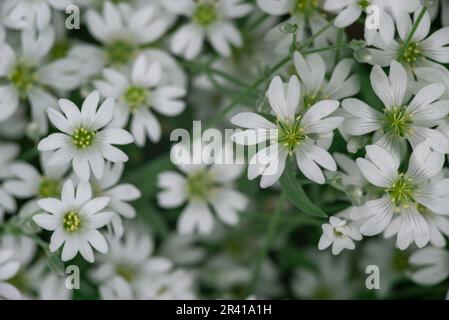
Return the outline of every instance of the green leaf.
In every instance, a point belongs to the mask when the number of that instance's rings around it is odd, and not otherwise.
[[[287,165],[280,179],[281,184],[283,189],[291,203],[303,212],[310,215],[323,218],[328,218],[327,214],[310,200],[304,191],[299,180],[296,178],[295,173],[291,168],[291,167]]]

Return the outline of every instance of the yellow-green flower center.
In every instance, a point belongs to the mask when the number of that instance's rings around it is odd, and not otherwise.
[[[415,186],[412,179],[401,173],[393,183],[390,187],[385,190],[389,195],[391,200],[394,204],[396,208],[402,207],[406,208],[415,202],[413,194],[414,194]]]
[[[135,110],[137,109],[146,103],[149,93],[145,88],[137,87],[133,86],[128,88],[124,96],[124,98],[126,102],[131,110]]]
[[[417,62],[417,61],[421,56],[421,50],[418,44],[416,43],[411,42],[407,47],[403,53],[402,60],[409,64],[413,64]],[[401,48],[403,45],[402,43]]]
[[[300,118],[299,115],[293,123],[284,122],[277,120],[278,134],[278,143],[287,149],[289,154],[293,154],[294,151],[307,137],[303,129],[300,124]]]
[[[81,227],[81,219],[78,213],[74,211],[69,211],[71,212],[66,213],[63,219],[63,227],[66,232],[72,233],[78,231]]]
[[[316,10],[318,6],[318,0],[296,0],[296,1],[293,8],[293,14],[308,16],[312,15]]]
[[[72,137],[73,141],[74,144],[77,149],[85,149],[93,144],[94,139],[96,135],[96,132],[88,130],[82,127],[77,129],[76,129]]]
[[[131,61],[136,53],[136,49],[133,45],[121,40],[119,40],[114,42],[107,46],[106,51],[107,56],[110,62],[113,64],[123,65]]]
[[[366,10],[371,3],[371,1],[369,0],[359,0],[358,3],[359,6],[363,11]]]
[[[216,21],[218,17],[217,14],[216,7],[214,3],[204,2],[200,2],[196,7],[196,8],[192,17],[193,21],[200,25],[204,27],[208,26]]]
[[[23,62],[19,62],[13,69],[9,75],[8,79],[10,80],[12,84],[19,92],[22,98],[25,97],[29,90],[33,88],[37,81],[36,72],[36,68],[30,64]]]
[[[39,186],[39,196],[43,198],[55,198],[59,196],[60,194],[60,184],[58,181],[50,179],[44,178],[41,182]]]
[[[116,273],[123,278],[128,282],[132,282],[135,278],[135,272],[132,267],[124,265],[120,265],[116,267]]]
[[[187,182],[187,193],[191,199],[204,201],[208,199],[214,187],[214,182],[211,176],[207,171],[203,170],[199,170],[188,177]]]
[[[410,127],[413,122],[410,114],[406,111],[405,107],[396,107],[389,110],[385,110],[385,121],[384,130],[393,134],[397,136],[404,137],[410,133]]]

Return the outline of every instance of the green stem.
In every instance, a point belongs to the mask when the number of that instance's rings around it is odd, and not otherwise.
[[[242,87],[246,87],[247,85],[246,83],[220,70],[214,68],[208,67],[210,68],[206,68],[206,71],[212,73],[210,74],[215,74],[221,77],[229,82],[236,84],[238,86]]]
[[[290,53],[286,57],[281,60],[272,67],[265,76],[261,77],[252,84],[244,91],[234,99],[212,119],[209,123],[207,127],[211,127],[217,123],[230,111],[234,108],[244,99],[255,90],[269,77],[270,77],[284,65],[291,60]],[[301,51],[309,46],[313,41],[330,27],[333,25],[333,20],[332,20],[316,33],[309,38],[301,45],[296,49]]]
[[[334,24],[334,20],[331,20],[321,29],[316,33],[309,38],[301,45],[298,48],[300,51],[306,48],[311,44],[312,44],[315,39],[323,33],[330,27]]]
[[[276,64],[276,65],[269,70],[267,75],[258,79],[232,101],[213,118],[210,122],[207,127],[211,127],[217,123],[230,111],[255,90],[264,82],[266,78],[270,76],[274,73],[290,60],[290,56],[287,56]]]
[[[345,48],[349,47],[349,44],[345,43],[341,43],[343,44],[337,44],[330,46],[322,48],[314,49],[308,51],[304,51],[303,54],[304,55],[306,55],[314,53],[322,52],[330,50]]]
[[[426,7],[424,6],[423,6],[416,21],[415,22],[403,45],[399,53],[398,60],[401,61],[402,61],[404,53],[405,53],[407,49],[410,44],[411,40],[417,29],[426,11]]]
[[[250,282],[248,287],[248,291],[247,296],[253,293],[259,278],[261,270],[262,264],[266,257],[274,239],[276,228],[278,226],[281,216],[282,211],[284,207],[286,201],[286,197],[285,193],[282,193],[278,201],[276,209],[271,218],[266,237],[262,247],[257,258]]]

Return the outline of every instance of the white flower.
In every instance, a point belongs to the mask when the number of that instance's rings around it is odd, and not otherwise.
[[[0,143],[0,181],[11,177],[12,175],[10,168],[11,165],[19,153],[19,148],[17,145],[10,143]],[[11,213],[15,212],[16,208],[17,208],[15,199],[11,195],[6,189],[5,191],[4,185],[0,183],[0,223],[3,222],[5,212]]]
[[[291,35],[281,31],[281,25],[285,23],[289,23],[297,26],[296,41],[302,43],[322,29],[328,24],[326,15],[322,12],[323,8],[322,1],[296,0],[257,0],[257,4],[262,11],[274,16],[282,16],[288,14],[291,16],[281,24],[274,27],[267,33],[267,40],[274,43],[275,50],[279,55],[284,56],[287,54],[292,40]],[[337,29],[334,27],[330,27],[315,38],[310,48],[322,48],[334,44],[337,38]],[[331,66],[335,60],[335,55],[331,52],[324,52],[325,60]]]
[[[427,83],[439,83],[443,84],[445,88],[445,92],[442,97],[449,100],[449,70],[445,67],[441,65],[437,65],[430,67],[423,67],[417,68],[413,71],[418,79]]]
[[[68,166],[48,166],[47,161],[50,155],[48,152],[40,153],[40,165],[42,169],[42,174],[32,165],[23,161],[18,161],[12,164],[9,168],[13,176],[4,183],[4,189],[18,198],[26,199],[29,198],[38,198],[59,197],[64,177],[68,170]]]
[[[60,107],[64,114],[54,109],[48,109],[48,115],[51,121],[58,130],[62,131],[62,133],[54,133],[45,138],[39,143],[38,148],[41,151],[55,151],[48,160],[48,166],[59,166],[71,161],[74,171],[80,179],[86,181],[89,179],[91,170],[99,180],[104,174],[105,159],[114,162],[126,162],[128,158],[125,153],[112,145],[117,144],[121,145],[128,144],[133,142],[133,138],[125,129],[105,127],[112,121],[115,107],[115,102],[113,98],[106,99],[97,110],[100,96],[98,91],[93,91],[84,101],[80,111],[74,103],[66,99],[60,99],[58,102]]]
[[[354,74],[350,75],[352,68],[354,64],[354,60],[349,58],[339,61],[332,73],[329,80],[326,80],[326,66],[322,57],[318,54],[311,54],[304,57],[298,51],[294,53],[294,64],[296,71],[301,83],[301,96],[299,104],[301,108],[307,108],[323,100],[339,100],[350,97],[358,93],[360,89],[360,84],[358,76]],[[317,144],[326,149],[331,145],[333,138],[333,131],[328,137],[324,136]],[[332,115],[337,115],[341,116],[341,109]]]
[[[193,164],[187,165],[182,164],[177,165],[184,175],[174,171],[166,171],[159,174],[158,179],[158,185],[162,190],[157,196],[159,206],[166,208],[176,208],[187,202],[186,206],[182,211],[177,224],[177,229],[180,234],[189,234],[193,233],[197,230],[201,233],[211,233],[214,228],[214,218],[210,208],[210,205],[220,221],[228,225],[235,225],[239,222],[238,212],[242,211],[246,208],[248,200],[242,193],[234,190],[233,183],[241,174],[243,169],[241,165],[234,164],[230,165],[222,164],[213,164],[209,166],[204,164]],[[174,150],[181,145],[175,145]]]
[[[386,298],[388,294],[394,292],[396,281],[403,279],[405,271],[409,266],[408,260],[411,252],[398,250],[395,245],[395,242],[391,240],[387,241],[381,238],[372,238],[368,241],[363,243],[361,247],[361,257],[358,261],[359,270],[363,273],[366,273],[368,267],[373,265],[377,266],[382,273],[382,275],[379,280],[379,289],[374,293],[381,298]]]
[[[431,233],[428,221],[424,217],[428,210],[439,215],[444,215],[448,213],[449,199],[449,179],[444,179],[434,183],[431,179],[441,172],[444,161],[443,154],[431,150],[427,142],[423,142],[416,147],[410,158],[408,170],[404,173],[398,172],[399,164],[388,151],[376,145],[366,146],[367,159],[357,158],[357,164],[365,177],[371,184],[383,189],[384,193],[380,198],[366,202],[364,215],[367,219],[361,227],[360,232],[364,235],[370,236],[378,234],[385,230],[387,234],[397,234],[396,246],[403,251],[414,241],[419,248],[423,247],[430,241]]]
[[[303,267],[297,269],[291,282],[293,294],[298,298],[307,299],[347,299],[351,298],[355,290],[355,283],[350,278],[350,263],[348,255],[333,256],[329,253],[310,251],[306,254],[313,267],[309,268]]]
[[[241,47],[243,44],[243,39],[233,20],[248,15],[253,7],[247,3],[242,3],[242,0],[202,0],[198,1],[188,0],[181,1],[175,0],[167,0],[163,2],[167,9],[177,14],[187,17],[190,21],[176,31],[171,41],[170,47],[172,52],[177,55],[181,55],[188,60],[194,59],[202,50],[205,38],[206,38],[214,50],[223,56],[228,57],[232,54],[231,47]]]
[[[99,180],[95,178],[90,179],[95,193],[98,196],[104,196],[109,197],[110,200],[107,208],[116,213],[111,220],[112,231],[116,236],[121,237],[123,234],[123,227],[122,218],[131,219],[136,216],[136,211],[132,205],[127,202],[136,200],[141,197],[141,192],[133,185],[126,183],[119,183],[125,166],[121,163],[114,164],[107,162],[105,166],[105,171],[103,177]]]
[[[409,262],[412,266],[416,268],[417,270],[410,273],[411,279],[415,282],[422,285],[433,285],[441,282],[449,276],[449,254],[447,250],[429,247],[417,251],[410,257]]]
[[[51,23],[52,9],[64,11],[66,7],[72,4],[74,0],[31,0],[33,1],[25,0],[5,0],[4,4],[0,4],[0,17],[6,27],[14,29],[25,29],[37,27],[40,30],[44,29]]]
[[[322,100],[331,99],[336,100],[340,100],[357,94],[360,88],[360,83],[357,75],[350,75],[355,60],[349,58],[341,60],[337,65],[333,71],[329,81],[325,80],[326,70],[325,63],[322,57],[318,54],[311,54],[304,57],[297,50],[294,54],[294,63],[296,71],[301,83],[301,95],[300,106],[307,108]]]
[[[17,288],[10,284],[4,281],[10,280],[9,279],[13,278],[20,268],[20,263],[11,259],[15,253],[11,250],[0,249],[0,300],[5,299],[14,300],[21,299],[21,295]]]
[[[111,69],[107,69],[103,70],[104,80],[95,81],[95,85],[102,95],[106,97],[112,97],[117,99],[116,113],[111,126],[125,127],[131,115],[130,129],[138,146],[144,146],[147,136],[154,142],[158,142],[161,137],[161,128],[159,122],[151,111],[152,109],[166,116],[174,116],[179,114],[184,110],[185,102],[178,100],[183,97],[186,92],[184,88],[176,85],[169,85],[162,83],[162,68],[160,64],[156,62],[152,63],[144,55],[140,55],[134,64],[131,71],[126,75]]]
[[[323,250],[327,248],[332,245],[332,254],[337,255],[344,249],[354,250],[355,246],[353,240],[359,241],[363,238],[360,233],[356,227],[348,223],[346,220],[331,216],[329,220],[329,224],[323,224],[322,227],[323,233],[319,241],[318,246],[319,250]]]
[[[88,44],[75,45],[69,53],[69,58],[73,61],[79,62],[81,66],[79,72],[82,77],[89,78],[96,75],[103,67],[113,65],[118,67],[122,67],[132,62],[143,49],[143,46],[153,43],[161,38],[174,21],[174,16],[166,10],[156,1],[149,2],[147,1],[136,4],[121,3],[116,5],[109,1],[106,1],[103,6],[103,10],[101,14],[93,9],[88,10],[86,14],[86,21],[87,27],[92,36],[103,45],[100,47]],[[160,51],[162,50],[146,49],[144,51]],[[170,63],[176,63],[171,60]]]
[[[108,249],[108,245],[102,233],[97,230],[109,223],[114,213],[112,212],[103,211],[109,202],[109,197],[104,197],[92,198],[92,190],[91,185],[87,182],[81,182],[75,190],[72,180],[67,180],[63,186],[61,194],[61,199],[51,198],[42,199],[38,201],[38,205],[47,213],[33,215],[33,220],[42,228],[53,232],[50,241],[50,251],[54,252],[63,246],[61,258],[64,262],[73,259],[79,251],[84,259],[90,262],[94,262],[94,255],[92,247],[102,253],[106,253]]]
[[[352,0],[344,1],[326,0],[324,7],[325,11],[338,12],[335,22],[335,26],[339,28],[344,28],[356,22],[363,12],[367,13],[365,24],[365,39],[369,45],[371,44],[378,31],[381,38],[386,44],[391,42],[395,34],[395,23],[399,31],[407,28],[408,14],[413,12],[419,7],[419,0],[397,0],[393,1],[381,0]],[[378,14],[378,25],[374,25],[375,19],[374,14]],[[373,12],[370,9],[372,5],[379,11]]]
[[[271,142],[270,146],[257,152],[249,162],[248,173],[248,178],[253,179],[262,174],[260,185],[263,189],[274,184],[282,174],[288,155],[295,155],[298,167],[307,178],[321,184],[325,182],[324,176],[318,165],[332,171],[336,171],[336,165],[334,160],[328,152],[314,143],[323,136],[329,136],[343,121],[343,117],[327,117],[338,108],[340,102],[332,100],[322,100],[306,110],[298,109],[299,100],[301,95],[300,84],[296,76],[291,77],[289,83],[285,86],[280,77],[276,76],[271,82],[266,95],[277,119],[275,124],[255,113],[247,112],[237,114],[230,120],[233,124],[250,129],[236,134],[232,137],[236,143],[252,145],[267,141]]]
[[[432,128],[438,124],[438,120],[444,118],[449,112],[449,101],[437,101],[444,91],[444,86],[440,84],[430,84],[421,89],[409,103],[406,95],[408,81],[405,69],[397,61],[392,61],[390,68],[390,74],[388,78],[380,66],[374,66],[371,73],[371,86],[384,105],[384,112],[379,112],[362,101],[357,99],[345,99],[342,103],[342,107],[346,110],[348,115],[343,126],[346,132],[353,135],[363,135],[375,131],[379,133],[376,143],[390,152],[396,160],[400,159],[401,150],[407,139],[413,148],[426,139],[428,139],[430,146],[441,153],[449,153],[449,140],[440,132]]]
[[[99,258],[100,261],[96,268],[91,272],[91,276],[94,281],[100,284],[100,293],[103,299],[115,299],[119,298],[136,299],[194,299],[192,274],[179,269],[175,269],[171,261],[163,257],[153,256],[154,244],[152,240],[148,235],[133,229],[127,229],[124,238],[120,239],[109,237],[110,250],[108,254]]]
[[[438,30],[429,36],[431,22],[429,13],[427,11],[424,15],[400,61],[406,67],[408,72],[413,72],[416,67],[430,66],[436,64],[434,61],[441,63],[449,63],[449,32],[449,27],[445,27]],[[382,66],[388,66],[394,60],[399,60],[399,56],[402,47],[412,28],[412,24],[410,20],[406,25],[407,26],[403,31],[399,30],[400,42],[393,40],[389,43],[385,43],[380,39],[375,39],[373,45],[376,49],[369,49],[372,55],[371,64],[378,64]],[[415,22],[422,8],[420,8],[414,12],[414,20]]]
[[[48,125],[46,115],[46,109],[57,107],[56,99],[53,94],[49,89],[60,91],[69,91],[74,89],[78,86],[80,81],[76,75],[76,71],[79,65],[64,59],[57,60],[50,63],[46,63],[46,58],[54,43],[54,30],[50,27],[39,32],[32,30],[23,31],[21,34],[22,51],[18,55],[9,44],[0,42],[0,82],[6,82],[0,86],[0,121],[10,118],[19,107],[21,100],[29,100],[33,121],[39,125],[40,133],[45,134],[48,129]]]

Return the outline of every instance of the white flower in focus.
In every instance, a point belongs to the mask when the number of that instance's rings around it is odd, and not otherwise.
[[[410,257],[409,262],[411,266],[415,267],[415,271],[410,272],[411,279],[415,282],[422,285],[433,285],[441,282],[449,276],[449,254],[446,250],[438,248],[429,247],[422,249],[417,251]]]
[[[10,143],[0,143],[0,181],[4,180],[11,177],[12,175],[10,168],[11,165],[19,153],[19,148],[17,145]],[[0,184],[0,223],[3,222],[5,212],[11,213],[15,212],[17,206],[15,200],[9,192],[5,189],[3,184]]]
[[[5,0],[5,2],[0,5],[0,20],[3,20],[3,24],[7,27],[14,29],[20,29],[37,28],[42,31],[45,28],[51,23],[52,13],[52,9],[63,11],[70,5],[73,4],[73,0]]]
[[[119,183],[124,169],[124,163],[118,163],[114,164],[107,162],[105,166],[104,176],[100,179],[92,178],[91,183],[93,187],[94,194],[97,196],[104,196],[109,197],[110,200],[107,208],[116,213],[111,220],[112,231],[116,236],[121,237],[124,233],[122,218],[131,219],[136,216],[136,211],[132,205],[127,202],[137,200],[141,195],[141,191],[132,184],[124,183]]]
[[[381,66],[388,66],[393,60],[397,60],[404,65],[409,73],[413,72],[415,68],[436,65],[438,65],[434,62],[443,63],[449,63],[449,27],[445,27],[438,30],[429,36],[431,22],[429,13],[426,12],[412,37],[408,46],[404,52],[401,58],[400,55],[403,45],[412,29],[413,25],[408,16],[406,18],[410,21],[404,25],[408,26],[402,32],[398,29],[400,38],[399,42],[393,40],[389,43],[385,43],[380,39],[375,39],[373,45],[375,48],[369,50],[372,55],[372,59],[368,62],[374,65],[377,64]],[[414,12],[414,18],[415,24],[421,8]]]
[[[11,250],[4,250],[3,247],[0,251],[0,300],[6,299],[11,300],[16,300],[21,299],[21,295],[17,288],[7,282],[9,279],[13,278],[20,268],[20,263],[11,259],[15,253]]]
[[[91,263],[94,262],[94,255],[92,247],[102,253],[106,253],[108,249],[107,243],[101,232],[97,230],[109,223],[114,213],[112,212],[103,211],[109,203],[109,197],[104,197],[92,198],[93,195],[91,185],[87,182],[81,182],[75,190],[72,180],[67,180],[63,186],[60,199],[52,198],[40,199],[37,204],[47,213],[33,215],[33,220],[41,227],[46,230],[53,231],[50,241],[50,251],[54,252],[63,246],[61,257],[63,261],[68,261],[72,259],[80,252],[84,259]]]
[[[247,15],[252,11],[252,6],[247,3],[242,3],[242,0],[201,0],[197,1],[189,0],[180,1],[176,0],[167,0],[162,3],[169,11],[186,17],[191,21],[178,29],[171,40],[170,48],[174,54],[183,56],[186,60],[191,60],[198,56],[202,50],[205,39],[209,42],[213,49],[222,56],[229,57],[232,52],[232,47],[241,47],[244,43],[241,35],[233,20]]]
[[[420,143],[427,139],[432,148],[442,153],[449,153],[449,140],[440,132],[434,129],[440,119],[446,117],[449,111],[449,100],[437,101],[443,93],[445,87],[441,84],[430,84],[421,89],[409,103],[406,95],[408,81],[405,69],[398,62],[392,61],[390,68],[390,73],[388,78],[380,66],[374,66],[371,73],[371,86],[384,105],[384,112],[379,112],[362,101],[357,99],[345,99],[342,103],[342,107],[348,112],[343,127],[346,132],[355,136],[362,135],[375,131],[379,132],[379,137],[375,143],[390,152],[396,161],[400,160],[401,151],[407,139],[414,148]]]
[[[104,79],[95,81],[95,86],[104,97],[114,97],[117,101],[116,112],[113,121],[111,125],[115,127],[125,127],[131,116],[130,129],[138,146],[144,146],[147,136],[154,142],[158,142],[161,137],[161,126],[151,110],[153,109],[165,116],[174,116],[179,114],[185,109],[185,103],[179,99],[186,95],[186,90],[181,86],[162,84],[162,74],[163,70],[160,64],[156,62],[152,63],[144,55],[140,55],[134,64],[131,71],[126,75],[111,69],[102,70]]]
[[[366,147],[367,159],[357,158],[357,164],[365,177],[371,184],[383,189],[384,193],[379,199],[367,201],[364,207],[366,222],[361,226],[360,231],[363,235],[372,236],[380,233],[385,230],[389,234],[397,234],[396,246],[403,251],[413,242],[420,248],[424,247],[430,241],[431,235],[429,224],[425,217],[427,210],[439,215],[447,215],[449,204],[449,179],[443,179],[435,183],[431,179],[441,172],[445,158],[441,153],[431,150],[427,142],[423,142],[416,147],[410,158],[408,170],[404,173],[398,172],[399,164],[388,151],[376,145],[370,145]]]
[[[231,119],[231,123],[249,129],[233,135],[233,140],[239,144],[252,145],[267,141],[272,142],[269,146],[257,152],[249,162],[248,173],[248,178],[253,179],[262,174],[260,185],[263,189],[274,184],[283,173],[288,156],[295,155],[298,167],[307,178],[320,184],[326,182],[319,165],[331,171],[336,171],[336,164],[333,158],[327,151],[314,143],[322,137],[328,137],[343,121],[343,117],[327,117],[339,108],[339,102],[332,100],[323,100],[304,110],[298,107],[301,94],[300,84],[296,76],[291,77],[289,82],[286,86],[278,75],[271,82],[266,94],[276,118],[276,125],[260,115],[250,112],[239,113]]]
[[[99,262],[95,269],[91,271],[91,278],[96,282],[100,284],[100,293],[103,299],[122,299],[126,297],[130,299],[194,299],[192,274],[178,269],[174,269],[172,262],[163,257],[153,256],[154,244],[152,240],[148,235],[133,229],[127,229],[123,238],[108,237],[110,249],[107,255],[99,257]]]
[[[64,59],[60,59],[46,64],[46,59],[54,43],[54,30],[50,27],[48,27],[39,32],[35,30],[29,30],[21,32],[21,53],[16,53],[11,46],[0,38],[0,86],[0,121],[10,118],[16,111],[22,102],[28,100],[31,108],[31,113],[33,121],[37,123],[41,134],[45,134],[48,130],[48,126],[46,114],[47,109],[57,107],[57,103],[52,91],[60,91],[64,92],[72,90],[78,87],[80,80],[77,76],[77,70],[80,64]]]
[[[98,91],[94,91],[87,96],[82,105],[81,110],[72,102],[66,99],[60,99],[58,103],[64,115],[59,111],[52,109],[48,109],[48,115],[51,121],[54,125],[62,133],[54,133],[40,141],[38,147],[39,151],[55,151],[48,159],[48,166],[61,166],[71,161],[74,171],[80,179],[85,181],[89,180],[91,170],[97,179],[101,179],[104,173],[105,159],[115,163],[125,162],[129,159],[126,154],[112,145],[116,144],[121,145],[128,144],[133,142],[133,138],[128,132],[123,129],[106,127],[112,120],[115,108],[115,102],[113,98],[106,99],[97,110],[100,96]]]
[[[332,245],[332,254],[337,255],[344,249],[354,250],[355,246],[353,240],[359,241],[363,238],[360,233],[355,226],[349,224],[346,220],[331,216],[329,220],[329,224],[323,224],[322,227],[323,233],[319,241],[318,246],[319,250],[323,250],[327,248]]]

